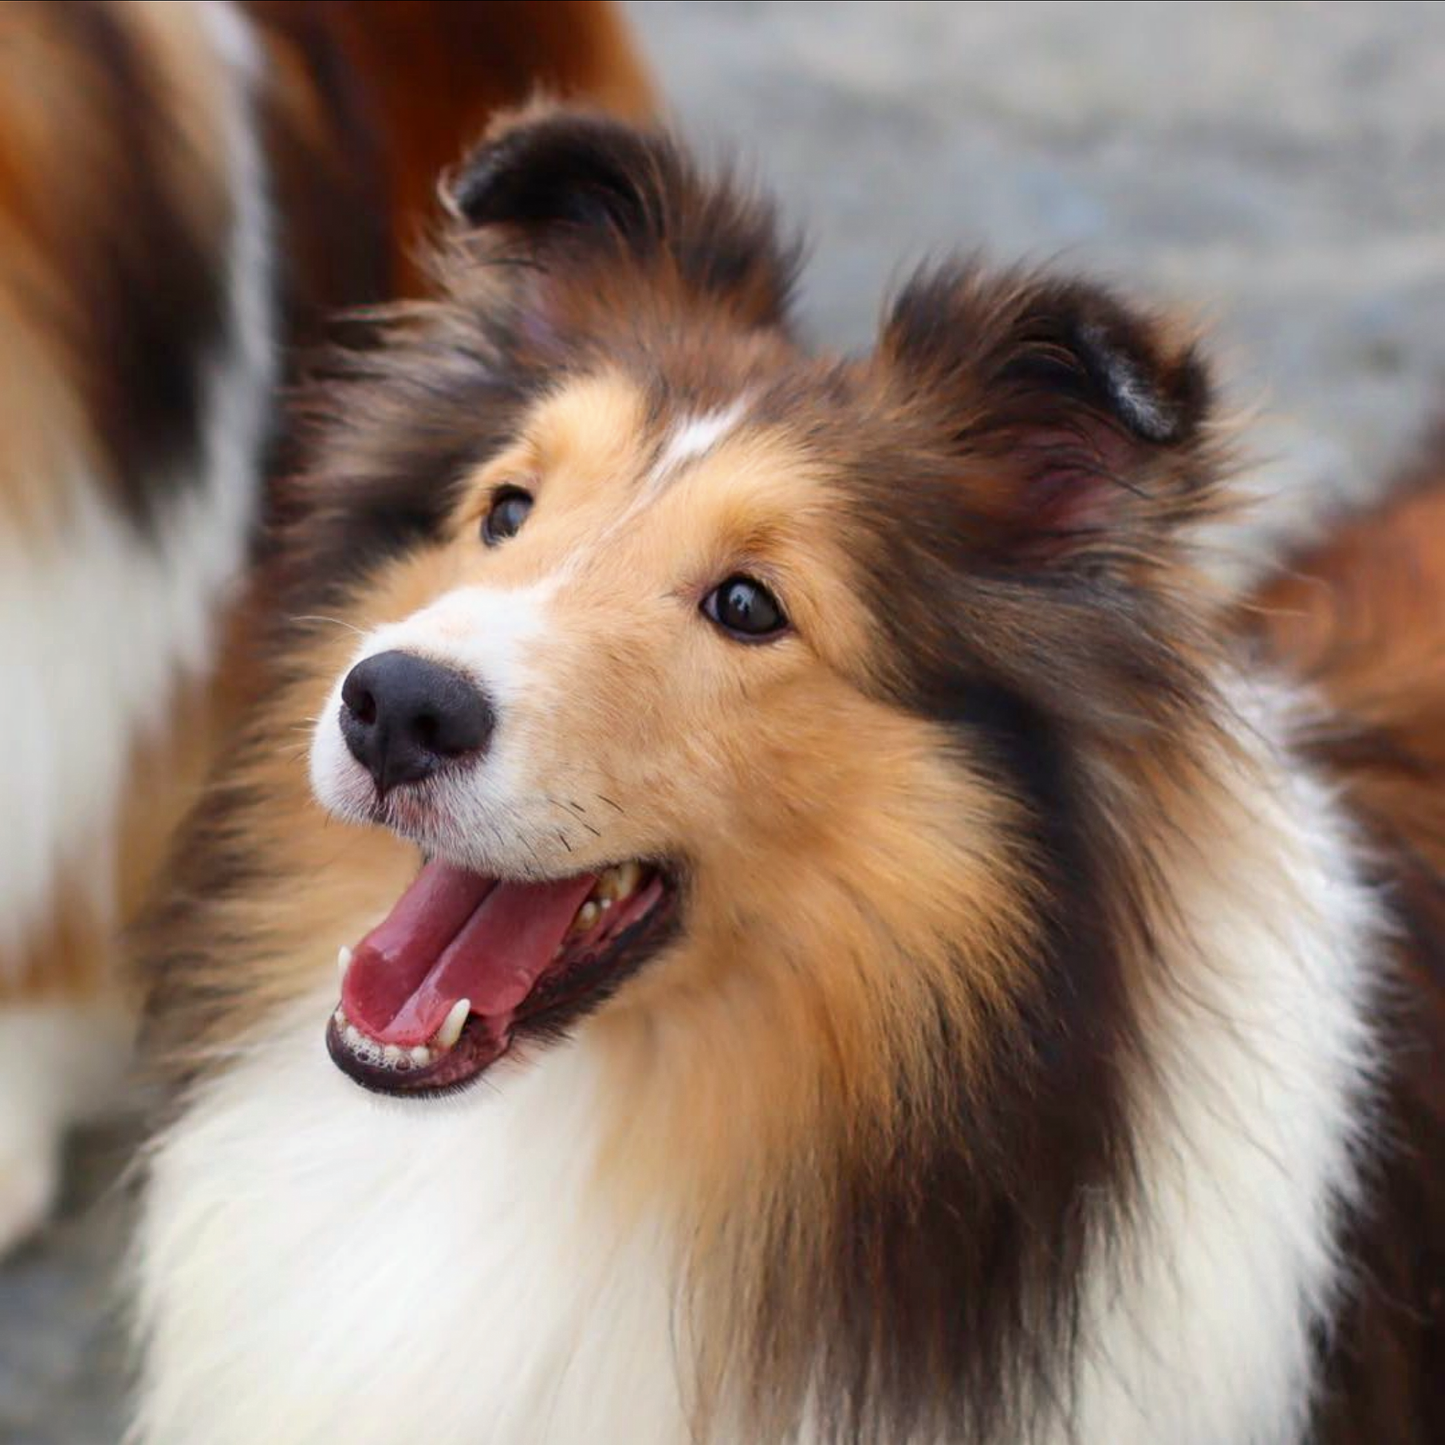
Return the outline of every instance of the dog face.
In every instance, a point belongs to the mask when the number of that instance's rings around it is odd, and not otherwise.
[[[348,396],[350,414],[330,431],[294,557],[305,571],[362,577],[344,593],[362,645],[330,684],[312,744],[312,787],[326,808],[351,821],[382,824],[419,846],[436,874],[358,954],[333,1031],[333,1054],[372,1087],[448,1087],[481,1072],[525,1021],[594,1006],[664,953],[624,995],[635,1004],[734,975],[737,943],[787,977],[838,951],[839,922],[854,960],[810,984],[837,1000],[854,983],[859,1017],[877,1021],[879,935],[939,964],[912,977],[955,994],[1008,997],[1030,973],[1050,888],[1039,858],[1087,767],[1139,766],[1193,694],[1180,625],[1182,537],[1210,503],[1205,381],[1191,350],[1096,289],[957,266],[916,280],[894,306],[872,357],[818,362],[796,347],[784,315],[790,255],[766,213],[697,178],[667,142],[590,121],[553,117],[514,126],[482,150],[452,187],[458,228],[444,272],[449,301],[406,321]],[[523,929],[537,953],[490,1017],[472,995],[498,986],[479,964],[403,1007],[380,959],[412,948],[412,916],[477,917],[489,897],[497,949]],[[433,952],[412,958],[410,983],[450,976]]]
[[[385,791],[345,743],[341,680],[323,711],[312,758],[317,796],[345,817],[386,822],[425,847],[486,873],[551,877],[638,857],[687,867],[743,867],[749,840],[790,831],[782,814],[821,811],[780,795],[804,754],[816,753],[820,720],[844,722],[852,749],[866,750],[890,724],[889,709],[868,697],[867,609],[845,540],[846,492],[785,419],[772,417],[764,378],[743,379],[729,400],[661,408],[634,377],[606,371],[569,381],[528,408],[514,440],[466,478],[439,545],[393,566],[387,583],[399,620],[371,633],[357,661],[396,651],[429,659],[464,677],[485,699],[495,721],[486,746],[449,760],[422,780]]]

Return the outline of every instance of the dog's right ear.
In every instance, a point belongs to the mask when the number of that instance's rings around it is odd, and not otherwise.
[[[622,270],[660,287],[680,289],[683,300],[718,303],[750,326],[782,325],[797,265],[798,247],[780,238],[772,209],[727,180],[705,181],[675,142],[660,132],[639,129],[589,113],[555,110],[504,120],[443,185],[443,200],[466,240],[483,243],[486,254],[530,263],[561,287]]]

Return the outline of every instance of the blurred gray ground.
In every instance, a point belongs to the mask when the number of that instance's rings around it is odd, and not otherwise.
[[[1445,6],[1434,4],[1168,4],[666,3],[629,6],[685,130],[710,149],[739,152],[808,227],[816,245],[801,307],[820,341],[856,347],[868,339],[883,290],[919,258],[953,248],[1081,266],[1208,319],[1233,398],[1279,418],[1255,429],[1259,489],[1276,495],[1274,522],[1319,514],[1319,494],[1357,495],[1402,455],[1445,390]],[[39,1445],[115,1445],[119,1357],[105,1309],[104,1275],[123,1247],[123,1214],[105,1188],[122,1151],[111,1134],[75,1150],[67,1213],[46,1237],[0,1271],[0,1441]]]

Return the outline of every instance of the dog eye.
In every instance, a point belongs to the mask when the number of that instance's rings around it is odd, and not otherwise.
[[[761,641],[776,635],[786,628],[787,620],[779,603],[761,583],[742,575],[735,575],[725,580],[703,600],[702,609],[705,615],[738,640]]]
[[[481,530],[482,539],[487,546],[494,546],[516,534],[520,529],[533,505],[533,497],[520,488],[508,487],[501,489],[494,495],[491,506],[482,523]]]

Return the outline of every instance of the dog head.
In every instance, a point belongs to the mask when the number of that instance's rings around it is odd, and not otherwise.
[[[1180,641],[1203,598],[1186,581],[1189,531],[1215,500],[1206,375],[1188,342],[1087,284],[951,264],[917,277],[893,304],[871,357],[815,360],[795,342],[786,308],[795,255],[766,209],[729,184],[705,181],[670,140],[587,117],[556,113],[511,122],[448,183],[452,231],[439,265],[444,300],[406,315],[336,392],[289,554],[295,579],[330,578],[362,640],[322,705],[310,757],[314,793],[338,817],[392,828],[430,860],[390,918],[356,949],[331,1037],[337,1061],[371,1087],[426,1093],[475,1077],[525,1029],[556,1028],[614,995],[642,1009],[673,991],[784,990],[872,1020],[924,987],[984,1008],[1031,974],[1060,889],[1082,888],[1097,866],[1070,832],[1078,794],[1160,755],[1186,724],[1195,680]]]

